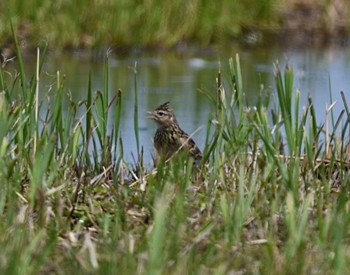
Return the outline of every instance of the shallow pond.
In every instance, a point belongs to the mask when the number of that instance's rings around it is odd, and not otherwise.
[[[210,115],[214,111],[213,106],[203,92],[215,93],[215,79],[220,66],[223,78],[228,77],[228,59],[238,53],[240,55],[243,83],[248,105],[254,105],[257,93],[263,83],[265,87],[270,87],[275,91],[273,63],[278,60],[282,68],[287,63],[293,66],[295,78],[295,89],[300,89],[302,96],[302,105],[306,105],[306,99],[309,94],[313,98],[320,124],[324,120],[326,106],[330,104],[330,89],[334,100],[338,102],[335,106],[336,114],[344,107],[339,93],[343,90],[350,99],[350,49],[342,48],[291,50],[274,47],[267,49],[231,48],[223,50],[211,49],[188,49],[182,52],[167,52],[147,53],[136,51],[130,54],[121,56],[113,53],[109,60],[109,83],[110,93],[121,89],[123,93],[123,103],[121,132],[124,142],[125,159],[132,162],[132,153],[136,155],[136,144],[133,125],[133,111],[135,84],[135,67],[137,72],[136,77],[139,105],[139,120],[140,142],[144,149],[146,162],[151,162],[152,146],[152,139],[156,126],[153,122],[146,119],[146,111],[153,109],[163,102],[170,101],[181,127],[190,134],[200,128],[193,137],[201,149],[204,145],[207,122]],[[60,56],[48,56],[44,65],[43,82],[40,89],[43,95],[48,89],[48,85],[58,69],[65,77],[65,87],[70,90],[74,99],[78,101],[85,98],[87,92],[88,76],[92,71],[92,84],[94,90],[103,89],[103,58],[88,58],[78,52],[68,55],[64,54]],[[33,64],[28,70],[35,70],[34,59]]]

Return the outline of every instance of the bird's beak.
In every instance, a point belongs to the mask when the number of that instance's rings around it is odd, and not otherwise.
[[[150,119],[154,119],[155,117],[153,112],[149,111],[147,113],[147,118]]]

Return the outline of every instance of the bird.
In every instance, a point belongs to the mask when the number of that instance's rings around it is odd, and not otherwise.
[[[148,118],[154,120],[157,124],[158,127],[156,131],[153,139],[153,143],[159,158],[166,160],[170,159],[175,153],[180,152],[187,151],[190,157],[194,159],[195,163],[199,163],[202,158],[202,154],[200,150],[192,138],[185,132],[181,129],[178,123],[173,109],[171,109],[169,100],[159,106],[153,111],[147,112]]]

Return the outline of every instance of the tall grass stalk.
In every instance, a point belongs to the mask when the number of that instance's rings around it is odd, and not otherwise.
[[[87,166],[90,166],[91,160],[91,158],[89,154],[89,147],[90,141],[93,136],[93,127],[92,123],[93,117],[93,105],[92,92],[91,81],[92,83],[91,76],[91,72],[89,72],[88,85],[87,92],[86,107],[86,111],[85,132],[85,138],[84,149],[85,161]]]
[[[139,131],[139,127],[138,108],[138,95],[137,76],[137,62],[135,62],[133,70],[134,74],[134,132],[136,141],[137,157],[139,157],[140,151]]]
[[[27,82],[26,77],[22,55],[17,37],[12,20],[11,23],[11,28],[12,36],[14,39],[14,41],[16,49],[18,63],[19,65],[20,75],[22,86],[21,84],[22,90],[22,95],[25,100],[28,99],[27,90]]]
[[[37,58],[36,73],[36,77],[35,96],[35,117],[36,125],[38,125],[39,121],[38,121],[39,103],[39,77],[40,69],[39,71],[40,59],[40,50],[38,47],[37,52]],[[37,144],[38,130],[39,129],[37,129],[34,136],[33,155],[35,155],[36,151]]]
[[[109,162],[108,157],[108,151],[109,149],[107,137],[108,117],[108,111],[109,99],[108,95],[109,91],[109,79],[108,75],[109,71],[108,57],[108,53],[107,53],[104,64],[104,79],[103,83],[104,83],[103,91],[97,91],[95,100],[96,108],[96,116],[98,124],[96,126],[96,132],[98,136],[100,148],[102,153],[101,156],[102,163],[106,166]],[[97,159],[95,159],[95,163],[99,163]]]
[[[116,101],[114,117],[114,147],[115,151],[118,149],[119,139],[120,124],[121,120],[122,102],[122,92],[119,88],[118,91],[116,93]],[[114,159],[114,163],[116,163],[115,167],[119,167],[120,162],[123,158],[123,152],[124,151],[120,150],[119,155],[115,154]]]

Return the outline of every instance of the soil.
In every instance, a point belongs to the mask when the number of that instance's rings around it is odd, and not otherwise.
[[[346,3],[347,0],[330,0],[328,4],[324,4],[325,1],[311,0],[297,0],[285,5],[283,9],[283,16],[282,20],[286,43],[290,43],[294,45],[319,47],[326,46],[330,44],[348,44],[349,38],[349,19],[349,9]]]

